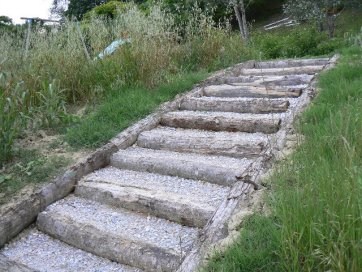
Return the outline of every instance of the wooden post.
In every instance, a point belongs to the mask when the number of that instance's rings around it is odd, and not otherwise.
[[[91,59],[85,43],[83,36],[81,32],[81,30],[79,26],[79,22],[77,22],[76,25],[78,33],[80,37],[81,42],[86,56],[89,61]]]
[[[32,20],[28,20],[27,23],[28,25],[27,34],[25,48],[25,52],[24,59],[27,59],[28,53],[30,42],[31,26]]]

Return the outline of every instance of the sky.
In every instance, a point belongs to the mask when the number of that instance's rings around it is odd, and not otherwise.
[[[9,17],[13,19],[13,23],[19,24],[20,23],[24,23],[24,20],[21,20],[20,17],[38,17],[44,19],[50,18],[50,9],[52,4],[52,0],[0,0],[0,16],[4,15]]]

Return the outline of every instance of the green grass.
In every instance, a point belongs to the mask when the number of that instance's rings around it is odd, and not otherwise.
[[[275,249],[280,245],[280,235],[278,230],[273,221],[260,215],[254,215],[247,219],[243,224],[243,228],[240,233],[241,233],[240,239],[227,250],[226,254],[221,253],[217,253],[212,262],[210,262],[208,266],[202,270],[203,272],[210,271],[208,272],[218,271],[227,272],[236,271],[240,272],[261,271],[273,271],[277,272],[281,271],[278,263],[275,262],[276,256]]]
[[[203,71],[195,73],[182,74],[171,79],[169,83],[162,84],[155,89],[151,90],[141,87],[129,87],[114,91],[102,102],[94,112],[83,119],[77,124],[67,130],[65,137],[67,141],[71,146],[79,148],[92,148],[97,147],[105,143],[121,131],[140,119],[144,117],[156,109],[161,103],[172,99],[178,94],[191,89],[194,84],[207,77],[207,73]]]
[[[343,271],[354,272],[361,271],[362,265],[362,111],[362,48],[353,47],[343,51],[343,59],[338,67],[322,75],[318,84],[322,90],[311,106],[304,114],[297,126],[306,139],[288,160],[279,165],[276,172],[269,182],[271,187],[268,197],[272,216],[250,222],[241,233],[239,242],[226,252],[221,259],[218,254],[210,263],[208,271]],[[271,233],[266,236],[264,245],[267,250],[259,246],[260,238],[269,228]],[[250,230],[256,235],[250,236]]]
[[[40,184],[52,180],[57,174],[61,173],[68,164],[69,160],[61,156],[52,156],[47,158],[38,153],[36,150],[21,150],[15,156],[13,164],[0,173],[0,205],[6,203],[9,199],[15,193],[27,185],[33,184]]]

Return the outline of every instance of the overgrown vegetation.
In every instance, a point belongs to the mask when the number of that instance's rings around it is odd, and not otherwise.
[[[362,127],[362,48],[357,45],[343,51],[343,58],[338,67],[322,75],[319,82],[321,92],[312,105],[303,116],[299,125],[300,131],[305,137],[305,141],[300,145],[295,153],[278,167],[277,171],[268,183],[271,189],[268,196],[271,215],[267,217],[260,215],[253,216],[241,231],[240,241],[223,255],[218,254],[209,265],[206,271],[349,271],[356,272],[361,270],[362,226],[362,143],[361,139]],[[259,245],[263,234],[265,242],[263,246]],[[247,251],[250,244],[252,253]]]
[[[0,42],[0,70],[1,74],[0,91],[0,114],[3,121],[0,125],[0,144],[2,151],[0,157],[0,165],[11,159],[14,140],[26,132],[33,131],[42,128],[53,128],[63,127],[77,119],[70,114],[69,108],[101,100],[111,92],[133,87],[147,89],[154,89],[180,75],[201,70],[213,71],[247,59],[256,58],[296,57],[306,54],[327,54],[333,51],[337,42],[328,42],[326,37],[307,27],[292,32],[282,40],[279,34],[256,34],[250,44],[243,44],[237,34],[232,31],[230,23],[226,21],[222,24],[214,23],[212,11],[207,12],[195,5],[191,10],[183,24],[178,24],[176,15],[156,4],[147,7],[147,13],[136,5],[129,3],[111,19],[107,17],[91,15],[79,26],[77,22],[68,21],[57,28],[46,27],[33,23],[32,30],[29,41],[29,51],[24,50],[24,41],[26,37],[23,31],[2,31]],[[131,43],[118,48],[114,54],[103,59],[95,59],[111,42],[120,38],[131,38]],[[291,49],[287,46],[296,36],[300,37]],[[94,146],[101,141],[97,141],[84,146]],[[90,58],[85,53],[85,46]]]

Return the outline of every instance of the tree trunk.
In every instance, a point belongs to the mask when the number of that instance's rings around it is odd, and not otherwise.
[[[241,37],[244,41],[245,39],[245,35],[243,27],[241,15],[239,9],[237,5],[235,3],[234,8],[235,13],[239,26],[239,28],[241,33]]]
[[[247,25],[244,2],[245,1],[241,0],[239,4],[235,3],[234,4],[234,9],[236,17],[238,22],[241,35],[241,36],[244,41],[248,41],[249,37],[249,33]]]
[[[244,39],[247,41],[249,38],[249,33],[247,24],[245,8],[244,4],[244,0],[240,0],[240,4],[239,4],[241,12],[242,22],[244,33]]]
[[[328,14],[327,17],[327,21],[328,35],[330,39],[334,38],[335,26],[335,18],[333,14]]]

